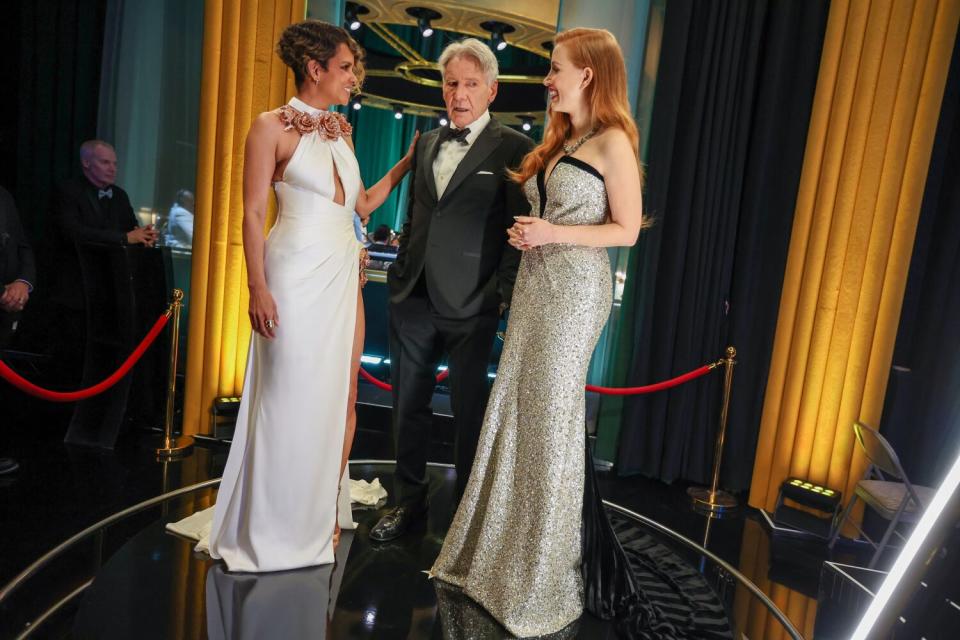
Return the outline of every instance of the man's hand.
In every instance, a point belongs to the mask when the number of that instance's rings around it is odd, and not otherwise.
[[[29,298],[29,287],[24,281],[16,281],[9,284],[5,285],[3,293],[0,297],[0,308],[7,312],[15,312],[23,310]]]
[[[142,244],[148,247],[153,247],[158,239],[158,233],[151,224],[144,227],[138,227],[134,229],[126,234],[128,244]]]

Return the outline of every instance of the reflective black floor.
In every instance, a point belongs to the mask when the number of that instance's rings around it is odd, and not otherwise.
[[[70,410],[0,392],[0,406],[14,408],[1,413],[0,454],[17,456],[22,466],[16,474],[0,478],[0,586],[6,583],[32,561],[74,533],[126,507],[170,490],[220,476],[227,453],[227,446],[199,446],[187,459],[165,464],[155,461],[150,433],[128,433],[113,452],[66,446],[62,440]],[[164,620],[175,620],[176,628],[164,627],[155,637],[216,637],[211,619],[222,626],[236,616],[223,605],[213,616],[207,590],[216,587],[217,598],[271,602],[275,591],[284,592],[284,580],[235,579],[219,575],[206,558],[193,556],[190,544],[163,533],[161,523],[212,503],[210,492],[173,506],[165,516],[158,508],[138,516],[50,567],[18,595],[32,606],[51,602],[83,586],[96,567],[98,577],[76,608],[51,628],[51,637],[73,636],[73,617],[90,628],[91,638],[110,631],[96,627],[106,616],[112,629],[124,629],[124,619],[141,626],[140,637]],[[360,528],[342,550],[351,559],[337,566],[342,573],[305,572],[289,579],[290,584],[340,585],[328,593],[329,608],[319,590],[311,599],[314,609],[325,608],[329,637],[432,637],[439,632],[437,594],[422,573],[435,557],[451,514],[438,507],[419,536],[377,549],[368,546],[366,532],[377,514],[357,512]],[[599,477],[603,497],[658,521],[715,552],[762,588],[807,636],[813,633],[822,549],[785,547],[772,538],[754,513],[742,512],[729,519],[709,519],[691,510],[682,484],[668,485],[640,477],[622,478],[603,472]],[[363,408],[353,459],[392,459],[388,411]],[[762,638],[770,623],[769,614],[733,585],[725,596],[736,626],[752,638]],[[450,462],[450,446],[441,423],[429,456],[437,462]],[[586,620],[579,637],[605,637]],[[723,576],[711,576],[711,584],[723,591]],[[438,476],[435,491],[446,491],[447,482]],[[355,478],[374,469],[356,467]]]
[[[452,591],[439,593],[425,573],[437,555],[450,520],[452,472],[434,467],[431,473],[431,512],[424,526],[393,543],[372,544],[366,534],[383,510],[355,511],[358,529],[345,534],[334,566],[265,574],[232,574],[205,555],[193,553],[191,542],[166,533],[163,524],[183,516],[192,506],[204,506],[205,499],[189,501],[143,529],[106,561],[77,607],[70,635],[79,638],[373,638],[508,637],[502,628]],[[594,638],[614,637],[601,622],[586,614],[571,637]],[[380,465],[352,466],[350,475],[371,480],[376,476],[389,483],[390,466]],[[482,624],[483,635],[464,635],[454,626],[468,608],[472,634]]]

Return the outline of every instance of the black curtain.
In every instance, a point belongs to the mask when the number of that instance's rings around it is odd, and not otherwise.
[[[6,63],[0,66],[0,80],[6,89],[7,98],[0,102],[0,137],[5,153],[0,154],[0,180],[15,196],[24,225],[35,249],[42,252],[50,235],[49,210],[52,187],[60,179],[79,172],[78,150],[80,143],[96,135],[100,74],[106,0],[37,0],[32,2],[16,2],[6,6],[0,34],[9,50]],[[41,271],[37,296],[42,296],[49,278]]]
[[[652,116],[647,173],[646,208],[655,225],[642,234],[626,293],[635,304],[629,384],[642,384],[671,377],[720,357],[727,345],[736,345],[738,352],[722,479],[725,488],[744,489],[749,485],[799,180],[829,5],[826,0],[733,0],[722,2],[674,0],[666,5],[663,43]],[[630,398],[624,406],[617,466],[621,474],[638,473],[668,481],[680,478],[701,483],[710,480],[723,374],[716,373],[668,392]]]
[[[896,450],[911,481],[937,486],[960,451],[960,292],[960,42],[959,38],[954,48],[922,205],[895,349],[893,363],[880,430]]]

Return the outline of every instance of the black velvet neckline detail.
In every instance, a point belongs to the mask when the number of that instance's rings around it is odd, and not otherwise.
[[[576,157],[563,155],[555,164],[551,172],[550,177],[552,177],[558,167],[562,163],[566,163],[576,167],[588,173],[602,181],[604,180],[602,174],[594,167],[588,163]],[[545,166],[537,173],[537,184],[540,200],[540,217],[544,216],[546,201],[546,183],[549,179],[545,177]]]

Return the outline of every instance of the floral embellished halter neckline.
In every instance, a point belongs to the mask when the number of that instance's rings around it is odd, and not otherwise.
[[[284,130],[296,129],[301,135],[317,132],[322,140],[329,141],[334,141],[344,136],[352,135],[352,128],[345,117],[340,113],[322,110],[311,106],[294,96],[287,105],[281,106],[278,112],[279,117],[284,126]]]

